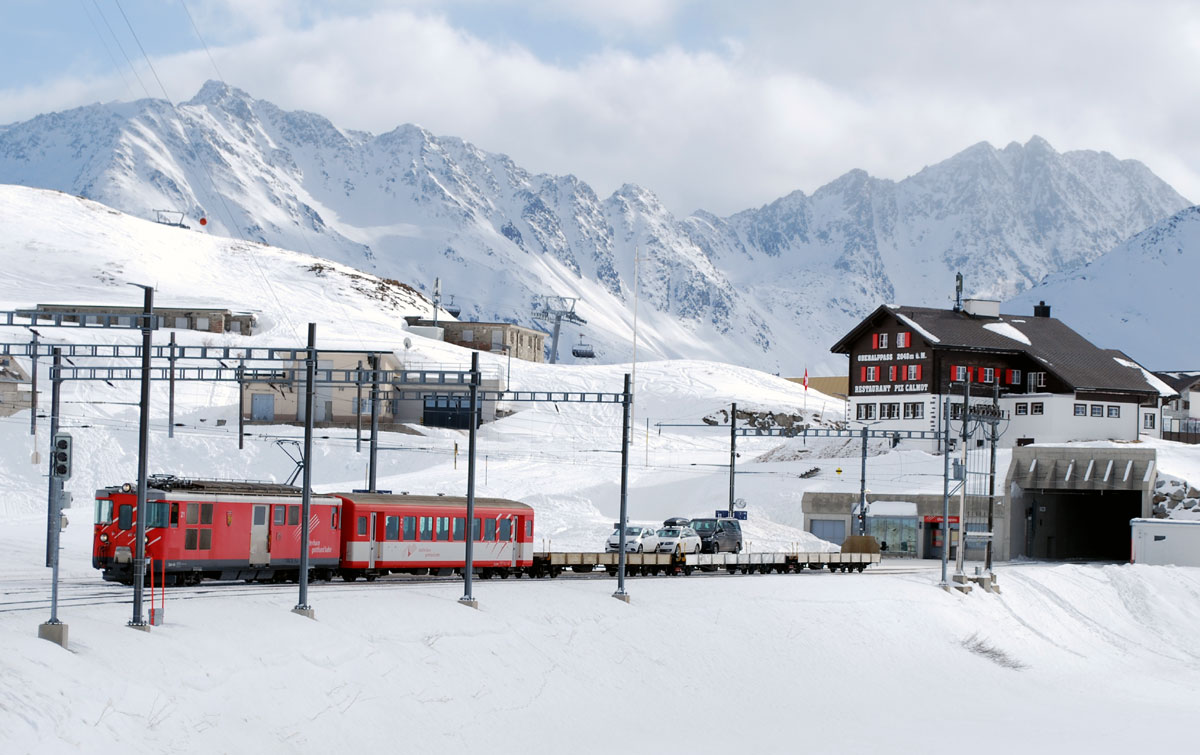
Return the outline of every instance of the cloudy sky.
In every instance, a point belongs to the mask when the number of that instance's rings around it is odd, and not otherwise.
[[[285,108],[316,111],[342,127],[381,133],[406,122],[467,139],[486,151],[506,153],[531,172],[574,173],[605,195],[627,181],[652,189],[679,215],[700,208],[723,214],[765,203],[796,189],[808,192],[854,168],[897,180],[981,140],[1000,146],[1041,134],[1058,150],[1095,149],[1142,161],[1194,202],[1200,194],[1200,3],[1161,1],[964,2],[960,0],[808,2],[797,0],[391,0],[4,0],[0,17],[0,124],[92,102],[168,96],[175,103],[191,98],[206,79],[217,78]]]

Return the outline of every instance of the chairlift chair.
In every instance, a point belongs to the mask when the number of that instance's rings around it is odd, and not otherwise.
[[[572,348],[573,357],[590,359],[595,358],[595,354],[592,345],[583,342],[583,335],[580,333],[580,343],[576,345]]]
[[[450,302],[442,306],[442,309],[452,316],[458,318],[461,312],[461,306],[454,304],[454,295],[450,294]]]

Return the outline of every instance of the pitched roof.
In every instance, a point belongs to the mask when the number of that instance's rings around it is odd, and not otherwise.
[[[831,349],[835,353],[848,353],[850,344],[881,315],[886,313],[910,325],[935,349],[944,350],[989,352],[1028,356],[1077,390],[1087,390],[1148,393],[1159,395],[1174,395],[1172,389],[1120,351],[1099,348],[1056,318],[1005,314],[994,317],[972,315],[962,311],[885,304],[866,318]]]
[[[1153,373],[1173,389],[1180,393],[1191,388],[1200,382],[1200,371],[1162,371]]]

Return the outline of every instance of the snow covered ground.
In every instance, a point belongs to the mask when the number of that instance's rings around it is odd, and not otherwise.
[[[936,564],[890,563],[861,575],[713,576],[629,580],[632,604],[611,599],[614,581],[604,578],[476,582],[479,612],[460,607],[458,582],[313,585],[314,622],[295,616],[296,588],[219,586],[171,592],[164,625],[146,634],[128,630],[128,589],[103,584],[90,564],[90,496],[97,487],[133,480],[136,468],[135,384],[74,383],[64,389],[63,424],[75,437],[72,523],[64,533],[60,618],[70,626],[69,651],[35,637],[48,614],[49,571],[44,567],[45,499],[45,424],[31,437],[27,411],[0,421],[0,660],[0,738],[4,752],[289,752],[365,748],[393,752],[605,752],[617,749],[786,752],[971,751],[1126,751],[1134,747],[1190,752],[1200,659],[1190,639],[1200,618],[1200,569],[1107,565],[1003,565],[1000,596],[939,591]],[[41,303],[138,304],[141,294],[126,282],[155,282],[163,307],[186,301],[260,310],[261,334],[251,338],[177,331],[180,343],[299,346],[306,321],[318,321],[318,344],[327,348],[394,348],[403,340],[402,315],[428,305],[416,297],[381,306],[375,282],[338,268],[314,274],[311,257],[144,223],[65,195],[0,187],[0,310]],[[629,507],[635,523],[710,513],[728,500],[728,427],[680,428],[729,408],[802,414],[818,423],[843,416],[841,403],[763,373],[706,361],[637,364]],[[519,412],[480,429],[477,493],[523,500],[536,509],[538,547],[597,550],[619,512],[620,407],[564,403],[511,406]],[[736,494],[749,502],[745,536],[752,550],[831,547],[804,531],[800,503],[805,490],[857,491],[858,447],[852,443],[740,438]],[[224,385],[180,384],[175,439],[166,437],[165,387],[154,386],[150,470],[184,475],[284,480],[294,467],[273,439],[300,436],[300,428],[255,426],[244,451],[237,451],[236,393]],[[423,427],[418,435],[387,433],[382,439],[380,488],[462,495],[466,484],[465,434]],[[867,484],[873,493],[941,491],[941,458],[901,446],[870,457]],[[512,362],[514,389],[617,391],[631,366],[570,367]],[[353,430],[321,430],[312,465],[318,491],[362,486],[367,454],[355,452]],[[1200,454],[1193,448],[1163,443],[1158,467],[1174,477],[1200,481]],[[411,361],[466,365],[467,351],[412,336]],[[130,340],[130,334],[46,328],[44,338],[66,342]],[[484,354],[484,369],[507,370],[504,360]]]

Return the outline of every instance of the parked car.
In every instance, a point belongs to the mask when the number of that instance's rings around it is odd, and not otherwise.
[[[662,553],[699,553],[701,549],[701,539],[691,527],[683,526],[676,527],[664,527],[658,530],[656,534],[658,541],[656,551]]]
[[[653,552],[658,544],[658,539],[654,528],[634,525],[628,525],[626,529],[626,552]],[[615,528],[606,543],[606,552],[618,552],[620,544],[620,528]]]
[[[700,518],[692,520],[691,526],[702,539],[702,552],[711,553],[727,552],[738,553],[742,550],[743,540],[740,524],[737,520],[721,518]]]

